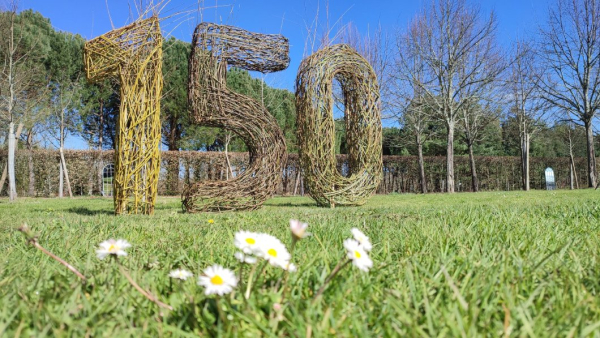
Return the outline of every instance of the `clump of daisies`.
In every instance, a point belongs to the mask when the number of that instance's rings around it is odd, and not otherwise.
[[[329,283],[338,273],[341,270],[350,263],[363,272],[368,272],[373,265],[372,259],[368,256],[372,248],[372,245],[369,238],[361,231],[357,228],[352,228],[351,232],[354,237],[344,240],[343,245],[346,251],[345,255],[338,263],[327,278],[325,279],[324,283],[315,295],[315,299],[322,295],[326,287]]]
[[[245,295],[246,300],[250,297],[255,275],[257,279],[268,265],[284,270],[285,274],[284,289],[287,282],[289,272],[294,272],[298,269],[292,262],[292,254],[297,241],[310,235],[307,231],[308,224],[295,220],[290,220],[290,230],[292,235],[291,250],[289,251],[281,240],[269,234],[263,233],[257,233],[243,230],[236,233],[234,237],[234,244],[239,251],[235,253],[235,256],[242,264],[239,269],[239,280],[242,276],[243,264],[254,264],[261,260],[263,262],[257,275],[257,265],[253,266],[248,278]],[[279,285],[282,279],[276,284]]]

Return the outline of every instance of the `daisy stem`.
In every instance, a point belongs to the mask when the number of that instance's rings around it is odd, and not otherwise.
[[[245,299],[249,299],[250,295],[253,285],[254,274],[257,265],[255,264],[251,273],[248,279],[248,283],[245,295]],[[256,280],[257,280],[264,270],[268,262],[269,261],[265,260],[260,269],[258,274],[257,275]]]
[[[290,249],[290,260],[293,260],[293,257],[294,251],[297,241],[296,237],[292,236],[292,241]]]
[[[243,262],[241,263],[240,263],[238,275],[238,281],[241,282],[243,275],[243,266],[244,266]]]
[[[119,264],[119,267],[120,271],[126,278],[133,287],[144,296],[148,299],[156,304],[160,307],[165,308],[170,310],[174,310],[173,309],[170,305],[163,303],[160,301],[153,295],[149,292],[140,287],[132,278],[129,273],[125,270],[123,266]]]
[[[282,291],[283,291],[282,295],[282,299],[281,301],[282,303],[285,297],[285,292],[287,284],[289,277],[289,271],[287,268],[284,272],[283,283]],[[292,262],[293,261],[294,251],[296,244],[298,240],[295,236],[292,236],[292,241],[290,249],[290,262]],[[281,277],[277,282],[275,286],[275,290],[279,289],[279,287],[281,284]]]
[[[251,289],[252,281],[253,276],[256,270],[257,264],[254,264],[248,278],[247,286],[244,299],[249,299]]]
[[[224,313],[222,308],[221,297],[216,297],[216,304],[219,316],[220,319],[222,323],[225,323],[226,319],[226,317]]]
[[[325,289],[328,284],[337,274],[337,273],[351,262],[351,259],[347,259],[346,261],[342,263],[343,259],[341,259],[336,266],[332,271],[329,276],[325,279],[324,283],[321,288],[320,288],[316,294],[314,299],[313,302],[317,300],[323,293]]]
[[[286,270],[282,288],[282,297],[280,301],[280,303],[284,304],[283,303],[284,301],[285,300],[287,288],[287,284],[289,279],[289,272],[290,271]],[[277,290],[278,286],[278,284],[276,287]],[[278,283],[279,285],[279,280]]]

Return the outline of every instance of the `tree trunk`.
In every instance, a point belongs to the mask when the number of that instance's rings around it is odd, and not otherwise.
[[[99,151],[98,162],[97,178],[98,194],[102,196],[103,194],[103,178],[104,164],[101,151]]]
[[[226,139],[224,153],[225,153],[226,163],[228,168],[227,171],[226,176],[226,180],[228,180],[230,179],[230,175],[231,173],[231,178],[233,178],[233,173],[230,161],[229,162],[228,151],[228,147],[232,136],[230,132],[227,132],[225,139]]]
[[[6,165],[7,166],[5,166],[0,179],[0,194],[2,193],[5,181],[6,181],[8,174],[8,161]],[[19,139],[23,127],[23,123],[20,123],[17,128],[17,130],[15,134],[15,140]],[[8,141],[9,137],[7,134],[7,139]],[[16,151],[16,143],[15,145],[15,153]]]
[[[98,140],[98,149],[99,153],[98,160],[98,178],[97,176],[98,182],[98,189],[99,195],[103,196],[103,180],[104,164],[102,155],[103,143],[103,131],[104,133],[103,125],[104,121],[103,106],[103,99],[99,99],[100,107],[99,112],[100,116],[100,120]]]
[[[170,158],[166,161],[167,165],[167,183],[166,181],[167,189],[167,195],[175,195],[180,194],[179,189],[179,176],[180,164],[178,158]]]
[[[28,131],[27,138],[27,147],[29,152],[28,157],[29,184],[28,189],[28,196],[33,197],[35,194],[35,177],[33,159],[33,132],[31,127]]]
[[[64,177],[66,181],[67,186],[67,190],[70,198],[73,198],[73,196],[69,178],[68,172],[64,155],[63,148],[62,146],[60,149],[61,165],[62,163],[61,169],[63,169]]]
[[[570,162],[569,168],[570,180],[570,190],[574,190],[574,172],[572,163]]]
[[[530,181],[529,158],[529,150],[530,142],[529,137],[530,137],[528,133],[522,133],[521,138],[521,160],[522,182],[522,187],[524,191],[530,191]]]
[[[9,125],[8,148],[8,172],[9,188],[8,192],[10,201],[14,201],[17,197],[16,189],[15,174],[15,154],[16,142],[14,130],[14,123],[10,121]]]
[[[64,188],[64,175],[62,163],[62,158],[63,157],[59,158],[59,177],[58,196],[59,198],[63,198],[64,196],[63,192]]]
[[[572,191],[575,187],[576,186],[578,190],[579,188],[578,179],[576,171],[575,166],[573,151],[573,146],[571,132],[571,126],[569,125],[568,133],[569,143],[570,166],[571,178],[570,187]]]
[[[64,126],[64,110],[61,110],[61,114],[60,137],[60,146],[59,150],[61,167],[60,168],[60,178],[59,197],[63,197],[64,183],[63,176],[66,181],[68,193],[70,198],[73,197],[65,159],[64,156],[64,141],[65,137]]]
[[[169,120],[165,122],[170,126],[166,135],[167,146],[169,151],[179,151],[179,147],[180,141],[182,136],[181,127],[178,122],[177,116],[173,114],[170,114]],[[179,187],[179,183],[180,165],[179,158],[175,160],[167,161],[167,193],[171,195],[175,195],[180,194]]]
[[[585,125],[587,144],[587,149],[588,171],[588,187],[596,188],[596,163],[594,146],[593,129],[592,122],[588,120]]]
[[[472,179],[472,191],[474,192],[478,192],[479,190],[478,178],[477,174],[475,161],[473,151],[473,144],[469,140],[468,145],[469,157],[470,167]]]
[[[7,173],[8,163],[5,164],[4,169],[0,178],[0,194],[2,193],[4,185],[5,182],[7,177]],[[8,139],[8,134],[7,136],[7,141]]]
[[[449,193],[455,193],[454,182],[454,154],[453,150],[454,138],[454,124],[448,124],[447,127],[447,187],[446,191]]]
[[[422,143],[419,135],[417,135],[417,144],[418,158],[419,174],[421,189],[421,191],[423,194],[427,193],[427,185],[424,166],[424,161],[422,147]]]

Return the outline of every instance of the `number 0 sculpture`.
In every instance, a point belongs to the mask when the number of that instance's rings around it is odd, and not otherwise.
[[[162,38],[158,17],[152,17],[147,19],[137,21],[125,27],[109,32],[90,41],[85,44],[84,55],[86,74],[89,81],[94,82],[109,78],[118,79],[120,86],[120,110],[116,136],[115,153],[114,201],[116,214],[129,213],[153,214],[157,194],[160,160],[159,144],[161,136],[160,113],[160,100],[163,82],[162,77]]]
[[[323,49],[303,60],[300,66],[296,81],[296,91],[297,131],[300,153],[300,160],[310,194],[320,206],[351,205],[363,204],[375,191],[382,178],[382,135],[379,105],[379,89],[376,76],[368,61],[347,45],[340,44]],[[337,170],[334,148],[335,138],[335,128],[333,116],[333,79],[339,81],[344,99],[346,136],[349,152],[348,156],[349,176],[344,178]]]
[[[251,210],[260,207],[265,200],[273,195],[280,180],[282,168],[287,159],[285,140],[283,134],[276,121],[260,103],[248,97],[228,90],[226,86],[227,65],[265,73],[279,71],[287,68],[289,61],[289,44],[287,39],[280,35],[269,35],[252,33],[235,27],[206,23],[197,26],[193,36],[191,53],[189,59],[189,71],[188,98],[191,115],[195,123],[205,126],[222,128],[233,131],[243,139],[249,150],[249,164],[242,174],[230,181],[201,181],[186,187],[182,195],[183,205],[188,212],[234,210]]]

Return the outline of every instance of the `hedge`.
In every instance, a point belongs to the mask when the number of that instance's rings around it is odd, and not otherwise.
[[[199,180],[223,180],[227,178],[227,166],[224,153],[219,152],[171,151],[163,151],[159,185],[159,195],[180,195],[184,185]],[[18,196],[29,196],[29,160],[33,163],[34,180],[32,196],[45,197],[56,196],[58,190],[59,172],[59,154],[57,150],[35,150],[31,151],[19,149],[16,156],[16,174]],[[101,183],[100,168],[112,162],[113,151],[97,151],[65,150],[65,156],[74,195],[101,195]],[[517,190],[521,189],[520,159],[516,157],[497,157],[481,156],[476,158],[476,162],[481,191]],[[418,164],[416,156],[383,156],[384,177],[376,193],[381,194],[419,192]],[[554,170],[557,189],[564,189],[570,187],[569,158],[542,158],[532,157],[530,163],[531,189],[545,189],[544,169],[551,166]],[[290,154],[279,183],[278,195],[305,194],[304,185],[299,170],[297,154]],[[429,192],[442,192],[445,187],[445,157],[425,157],[425,170]],[[455,161],[455,186],[457,191],[471,191],[471,177],[467,156],[456,156]],[[234,175],[244,169],[248,162],[248,153],[228,153]],[[586,158],[575,158],[579,187],[586,187]],[[346,172],[345,155],[338,155],[338,167],[341,172]],[[7,155],[5,150],[0,152],[0,163],[3,169],[6,163]],[[7,195],[6,182],[1,195]]]

